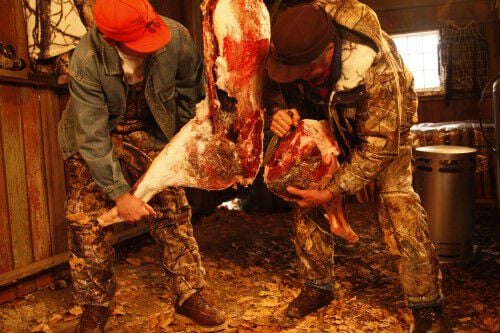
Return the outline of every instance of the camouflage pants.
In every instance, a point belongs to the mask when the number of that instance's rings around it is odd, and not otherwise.
[[[404,145],[400,146],[400,154],[382,173],[378,180],[379,195],[378,200],[378,215],[389,251],[400,258],[398,268],[402,286],[410,307],[419,307],[437,304],[441,301],[441,276],[434,247],[429,238],[426,213],[421,205],[419,196],[413,191],[411,172],[411,142],[408,138]],[[316,211],[305,213],[302,209],[297,209],[295,215],[295,247],[300,260],[300,268],[307,284],[327,289],[331,289],[334,282],[334,257],[333,238],[327,231],[328,227],[324,218]]]
[[[109,231],[100,227],[95,219],[113,206],[114,202],[107,197],[94,182],[83,159],[77,154],[66,161],[66,168],[69,179],[69,190],[66,203],[66,216],[69,228],[70,265],[76,300],[79,304],[91,304],[108,306],[114,295],[116,283],[112,270],[114,251],[109,242]],[[182,188],[168,188],[157,195],[149,202],[157,213],[157,217],[144,219],[149,226],[151,235],[160,245],[162,250],[161,263],[171,282],[172,289],[178,296],[181,303],[204,286],[203,270],[197,244],[193,236],[190,207]],[[124,174],[134,183],[146,170],[154,156],[158,153],[158,149],[145,148],[151,137],[145,132],[135,132],[129,135],[117,135],[113,137],[114,153],[121,162]]]

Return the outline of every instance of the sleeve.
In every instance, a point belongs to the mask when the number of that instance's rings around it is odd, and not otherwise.
[[[364,106],[356,117],[355,126],[361,143],[353,149],[350,159],[343,163],[333,176],[331,181],[327,188],[334,195],[345,193],[352,194],[361,189],[373,180],[377,178],[381,171],[398,155],[399,145],[400,119],[400,97],[396,92],[394,80],[383,83],[379,83],[370,93]]]
[[[108,126],[108,111],[105,101],[105,97],[99,82],[84,69],[83,71],[78,73],[78,79],[71,75],[69,83],[69,88],[71,96],[71,106],[74,110],[75,138],[79,152],[89,168],[91,176],[99,187],[113,200],[130,190],[130,186],[125,179],[118,160],[113,155],[113,149]]]
[[[287,109],[287,107],[281,89],[280,84],[272,80],[266,72],[264,79],[262,94],[262,107],[266,109],[264,114],[265,120],[265,130],[269,129],[272,119],[273,115],[278,111],[282,109]]]
[[[197,49],[195,44],[186,28],[180,29],[181,40],[181,44],[179,52],[179,59],[176,77],[176,91],[177,95],[176,99],[180,122],[181,127],[195,116],[195,105],[205,97],[204,82],[204,68],[202,58]]]

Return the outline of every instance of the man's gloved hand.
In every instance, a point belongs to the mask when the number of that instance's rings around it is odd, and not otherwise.
[[[270,128],[272,132],[276,135],[281,138],[289,132],[292,127],[297,127],[300,120],[300,115],[296,109],[283,109],[279,110],[273,115]]]

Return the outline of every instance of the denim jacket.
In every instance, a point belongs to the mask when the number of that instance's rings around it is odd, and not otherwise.
[[[109,197],[113,200],[131,189],[125,178],[118,161],[114,156],[110,133],[121,120],[126,108],[127,87],[118,52],[104,40],[96,28],[91,28],[76,47],[72,56],[69,67],[70,78],[69,83],[70,97],[58,126],[58,138],[65,160],[78,151],[86,163],[94,180]],[[154,53],[147,59],[145,74],[145,97],[158,126],[168,141],[190,119],[194,116],[196,103],[204,98],[204,79],[202,59],[186,28],[174,20],[163,18],[171,32],[171,39],[167,45]]]

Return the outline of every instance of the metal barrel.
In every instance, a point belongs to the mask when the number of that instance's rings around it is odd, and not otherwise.
[[[435,246],[438,257],[441,262],[465,262],[472,258],[473,253],[472,238],[472,226],[474,218],[475,202],[475,175],[476,149],[458,146],[428,146],[417,148],[415,155],[415,170],[414,185],[416,192],[420,195],[423,207],[427,210],[430,237]]]

